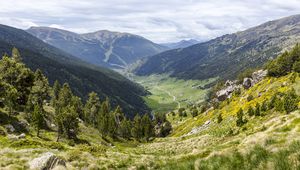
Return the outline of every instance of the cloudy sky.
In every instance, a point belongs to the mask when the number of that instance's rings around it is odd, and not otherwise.
[[[24,29],[34,26],[47,26],[65,29],[80,33],[90,32],[105,29],[114,31],[127,32],[143,36],[155,42],[170,42],[192,38],[204,41],[221,35],[238,31],[257,25],[270,20],[296,14],[300,14],[300,0],[0,0],[0,23]]]

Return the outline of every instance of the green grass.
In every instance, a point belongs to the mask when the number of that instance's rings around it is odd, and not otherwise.
[[[203,80],[202,81],[198,80],[183,80],[172,78],[167,75],[152,75],[145,77],[139,76],[135,76],[131,77],[134,81],[140,84],[148,90],[151,94],[144,99],[150,108],[157,112],[166,112],[171,111],[179,107],[185,107],[189,104],[192,104],[200,102],[204,100],[209,89],[205,89],[204,86],[211,83],[217,79],[213,79]]]

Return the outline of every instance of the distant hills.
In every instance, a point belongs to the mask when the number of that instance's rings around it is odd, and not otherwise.
[[[26,31],[47,43],[67,52],[87,62],[97,65],[104,66],[110,68],[124,68],[138,60],[144,57],[154,55],[168,49],[169,48],[152,42],[140,36],[127,33],[112,32],[105,30],[84,34],[79,34],[72,32],[64,30],[54,28],[44,27],[32,27]]]
[[[233,78],[242,71],[248,68],[260,66],[264,64],[267,61],[275,57],[284,50],[292,46],[296,43],[300,41],[300,14],[268,22],[263,24],[246,30],[232,34],[228,34],[203,43],[198,44],[182,49],[176,49],[160,53],[143,60],[142,64],[134,70],[137,75],[145,75],[166,73],[170,73],[172,76],[185,79],[204,79],[214,77],[220,77],[224,79]]]
[[[189,39],[191,40],[182,40],[178,42],[168,43],[162,43],[161,45],[168,47],[170,49],[185,48],[195,44],[200,43],[200,42],[194,39]]]
[[[145,105],[141,96],[146,94],[143,88],[136,84],[128,80],[119,74],[111,70],[89,64],[57,48],[47,44],[35,37],[25,31],[4,25],[0,25],[0,54],[9,53],[13,47],[17,47],[20,51],[27,66],[34,70],[40,68],[47,77],[48,77],[51,84],[57,79],[61,83],[68,82],[75,94],[80,96],[86,99],[88,93],[95,90],[104,101],[105,97],[109,97],[114,107],[119,103],[127,114],[131,116],[136,113],[145,113],[150,109]],[[71,41],[78,41],[76,38]],[[69,36],[66,40],[69,40]]]

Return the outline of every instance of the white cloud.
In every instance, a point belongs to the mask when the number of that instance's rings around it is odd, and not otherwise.
[[[213,1],[209,0],[142,0],[53,0],[41,0],[37,1],[33,0],[7,0],[0,2],[0,23],[25,29],[31,26],[49,26],[58,28],[62,28],[81,33],[106,29],[114,31],[127,32],[141,35],[156,42],[161,42],[176,41],[182,39],[195,38],[201,40],[206,40],[228,33],[239,31],[260,24],[269,20],[275,19],[286,16],[296,14],[300,11],[300,0],[218,0]]]

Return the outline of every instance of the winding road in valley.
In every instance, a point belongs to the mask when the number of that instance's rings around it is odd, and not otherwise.
[[[173,93],[169,92],[171,91],[165,90],[157,86],[155,86],[153,87],[161,91],[162,91],[167,94],[174,99],[172,100],[177,103],[177,107],[180,108],[181,108],[181,105],[179,101],[177,101],[177,97],[171,94]]]

